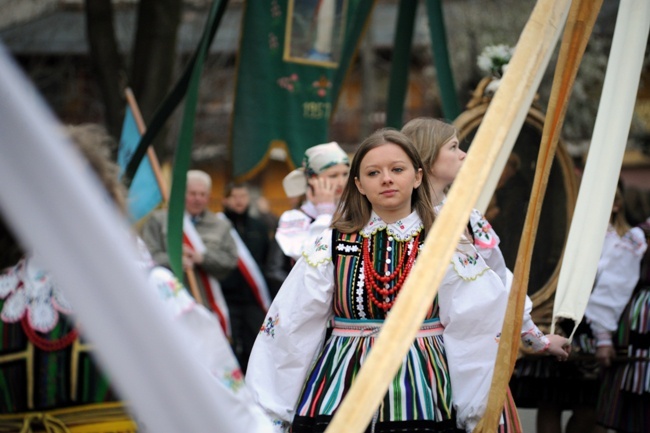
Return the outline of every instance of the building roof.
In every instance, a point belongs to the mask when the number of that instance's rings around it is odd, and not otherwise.
[[[82,6],[73,2],[60,2],[54,5],[50,2],[49,7],[40,9],[27,19],[0,29],[0,39],[10,52],[20,55],[84,55],[88,53],[85,16]],[[235,53],[239,42],[242,7],[241,2],[230,2],[210,49],[211,52],[228,53]],[[375,47],[392,47],[397,14],[396,4],[379,2],[372,13],[371,38]],[[193,52],[198,43],[207,14],[204,7],[186,3],[178,40],[180,52]],[[118,46],[122,52],[129,52],[133,43],[136,21],[137,5],[132,2],[125,2],[114,7],[114,21]],[[422,9],[417,15],[413,39],[415,45],[428,45],[430,36],[427,26],[426,14]],[[422,3],[419,8],[425,8]]]

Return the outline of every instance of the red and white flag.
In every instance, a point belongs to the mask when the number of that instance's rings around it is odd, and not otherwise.
[[[225,334],[231,338],[231,326],[229,316],[229,311],[220,284],[216,279],[200,268],[196,268],[196,272],[198,277],[201,281],[205,290],[206,301],[218,317]],[[185,213],[183,221],[183,243],[201,254],[205,254],[206,248],[196,229],[190,219],[189,215]]]

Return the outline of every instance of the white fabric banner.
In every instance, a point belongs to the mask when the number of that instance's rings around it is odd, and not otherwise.
[[[551,332],[553,333],[556,319],[565,318],[574,320],[577,324],[581,321],[592,289],[612,207],[634,109],[650,24],[650,0],[621,0],[618,13],[607,69],[590,148],[570,229],[556,291]]]
[[[138,267],[139,259],[126,221],[111,204],[112,202],[86,162],[67,141],[60,125],[1,45],[0,46],[0,204],[2,215],[26,249],[36,252],[40,263],[52,272],[76,312],[84,333],[94,344],[98,360],[108,372],[120,394],[129,402],[144,430],[159,432],[272,432],[272,426],[254,405],[242,403],[231,388],[215,386],[214,376],[207,374],[200,356],[185,339],[180,327],[161,306],[154,288],[149,287],[144,271]]]

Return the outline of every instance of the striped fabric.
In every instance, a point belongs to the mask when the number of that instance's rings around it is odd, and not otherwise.
[[[615,337],[615,344],[618,350],[618,361],[610,368],[605,370],[602,380],[597,409],[598,422],[604,426],[623,432],[650,432],[650,293],[650,287],[645,286],[637,289],[622,316],[618,331]]]
[[[363,267],[369,265],[363,261],[362,236],[358,234],[339,234],[335,232],[333,245],[336,285],[333,310],[337,317],[331,336],[313,366],[301,395],[293,425],[293,431],[320,431],[338,407],[372,348],[386,313],[368,300],[363,275]],[[451,399],[451,389],[436,301],[431,307],[424,326],[416,338],[388,390],[372,424],[375,431],[398,431],[398,426],[391,424],[398,421],[402,429],[408,424],[410,430],[437,432],[456,431]],[[413,243],[413,238],[402,241],[395,239],[382,229],[370,235],[370,255],[376,270],[382,274],[394,271],[407,248]]]
[[[0,323],[0,413],[13,413],[47,409],[64,406],[96,403],[118,400],[105,377],[83,345],[79,345],[77,341],[55,350],[43,350],[30,343],[23,331],[23,323]],[[52,331],[41,336],[47,341],[55,342],[72,330],[72,322],[63,317]]]

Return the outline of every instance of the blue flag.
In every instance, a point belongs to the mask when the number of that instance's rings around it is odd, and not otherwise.
[[[128,193],[128,209],[130,217],[133,222],[137,222],[159,205],[162,200],[162,195],[150,162],[148,157],[145,157],[140,164],[132,181]],[[141,136],[139,132],[131,109],[127,105],[118,152],[117,162],[121,169],[120,176],[124,173],[124,171],[140,141]]]

